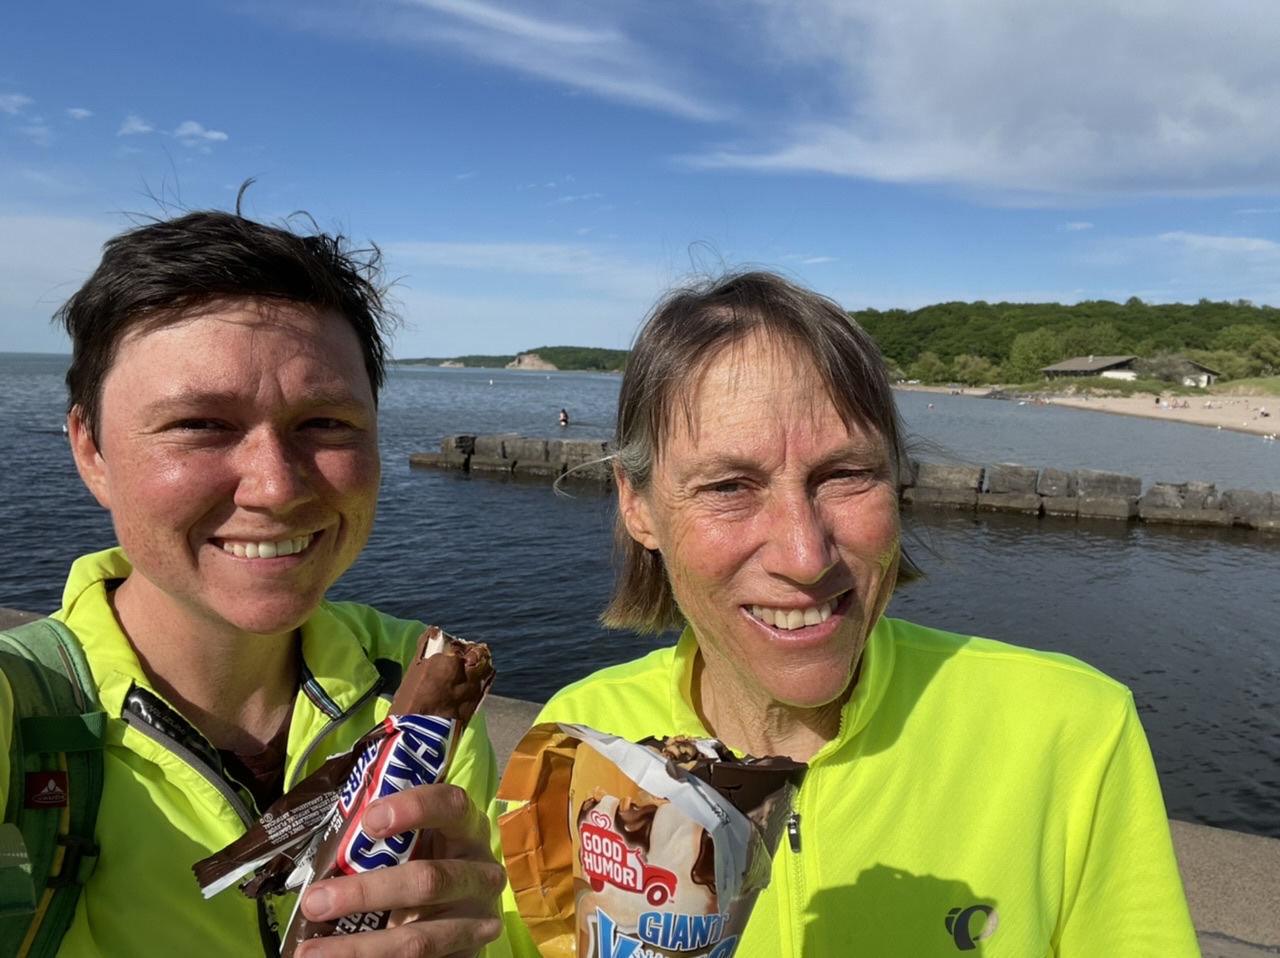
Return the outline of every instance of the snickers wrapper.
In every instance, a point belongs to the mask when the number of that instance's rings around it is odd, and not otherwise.
[[[737,759],[716,740],[679,738],[632,743],[580,725],[550,723],[534,726],[511,755],[497,797],[509,808],[498,821],[509,881],[520,913],[544,958],[603,958],[631,954],[665,958],[731,958],[758,894],[768,883],[773,852],[791,812],[793,795],[806,766],[781,757]]]
[[[495,675],[486,645],[459,640],[432,626],[420,637],[416,654],[392,700],[389,715],[345,752],[334,756],[269,807],[241,838],[192,867],[206,898],[238,883],[249,898],[291,891],[303,892],[313,881],[395,865],[425,855],[429,836],[415,831],[377,840],[367,834],[360,823],[370,802],[398,791],[444,780],[459,739],[490,688]],[[323,922],[310,922],[296,906],[282,941],[281,955],[290,956],[303,940],[383,928],[390,913],[374,912]]]

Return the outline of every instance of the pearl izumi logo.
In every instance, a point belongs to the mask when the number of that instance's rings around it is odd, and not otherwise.
[[[24,805],[28,808],[59,808],[68,806],[67,779],[65,771],[46,771],[25,774]]]
[[[952,937],[958,949],[962,951],[970,951],[975,949],[978,942],[991,937],[997,929],[999,922],[999,915],[992,906],[977,904],[964,908],[953,908],[946,916],[945,923],[947,931]]]

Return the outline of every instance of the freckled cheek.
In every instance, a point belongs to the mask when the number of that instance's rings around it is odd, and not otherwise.
[[[113,477],[113,501],[121,505],[131,504],[157,515],[168,513],[187,514],[200,504],[223,494],[230,485],[216,463],[190,457],[151,456],[139,458],[129,462],[125,470]]]
[[[750,538],[743,529],[729,529],[709,519],[688,519],[677,525],[671,538],[672,547],[664,549],[664,559],[671,566],[682,569],[685,579],[701,580],[711,587],[730,578],[752,552],[746,544]]]

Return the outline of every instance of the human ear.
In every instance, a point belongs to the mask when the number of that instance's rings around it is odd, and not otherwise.
[[[649,503],[645,495],[637,490],[625,474],[620,465],[615,462],[614,471],[618,492],[619,511],[629,535],[644,548],[651,551],[659,550],[658,540],[653,530],[654,523]]]
[[[110,510],[110,499],[106,474],[106,465],[88,426],[83,417],[81,408],[77,406],[72,409],[68,416],[67,423],[68,438],[77,469],[85,485],[103,507]]]

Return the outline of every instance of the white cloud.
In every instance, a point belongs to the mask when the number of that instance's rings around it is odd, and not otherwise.
[[[65,111],[69,117],[75,120],[82,120],[90,117],[94,114],[90,110],[83,108],[69,108]]]
[[[595,199],[600,198],[602,194],[597,193],[590,193],[574,195],[567,195],[561,196],[551,201],[552,203],[561,204],[566,204]]]
[[[0,112],[10,115],[17,115],[21,113],[25,107],[33,102],[29,97],[19,94],[0,94]]]
[[[51,129],[42,118],[35,118],[32,122],[21,127],[21,132],[39,145],[46,146],[53,142],[53,133]]]
[[[1157,239],[1163,243],[1174,244],[1193,252],[1218,254],[1253,255],[1260,254],[1269,258],[1280,256],[1280,243],[1258,237],[1217,236],[1175,231],[1159,235]]]
[[[955,184],[985,191],[1025,191],[1055,194],[1216,194],[1280,189],[1280,126],[1271,119],[1280,113],[1280,67],[1272,41],[1280,32],[1280,4],[1227,0],[1209,6],[1197,0],[1084,0],[1031,7],[1019,0],[756,0],[769,25],[758,34],[789,70],[796,119],[762,123],[743,140],[690,158],[696,166],[771,171],[814,171],[891,182]]]
[[[230,139],[225,132],[207,129],[200,123],[188,120],[179,125],[171,134],[187,145],[193,145],[203,142],[222,142]]]
[[[149,133],[153,131],[154,127],[146,121],[136,115],[130,114],[126,118],[117,132],[116,136],[136,135]]]
[[[818,265],[831,263],[836,261],[834,257],[826,256],[815,256],[813,257],[804,258],[800,260],[801,265]]]
[[[649,298],[660,288],[660,271],[640,267],[601,255],[591,247],[549,243],[456,243],[411,241],[387,244],[383,248],[389,260],[398,264],[388,270],[394,275],[403,269],[438,268],[488,273],[498,277],[519,277],[521,283],[528,283],[528,277],[569,280],[577,287],[629,298],[637,296]],[[535,283],[527,287],[534,293]]]
[[[1234,300],[1245,298],[1257,303],[1280,305],[1280,243],[1263,237],[1204,234],[1185,231],[1170,231],[1159,235],[1102,240],[1079,259],[1082,266],[1115,276],[1122,285],[1149,302],[1173,301],[1194,302],[1201,298]]]
[[[1068,232],[1080,232],[1094,229],[1094,223],[1083,221],[1072,221],[1063,224],[1063,229]]]
[[[497,65],[602,98],[696,120],[713,120],[727,116],[726,107],[699,93],[689,65],[668,53],[679,23],[657,23],[657,41],[649,47],[629,35],[620,21],[627,16],[652,17],[650,5],[613,1],[605,5],[587,0],[558,0],[530,14],[525,5],[510,0],[393,0],[386,3],[356,6],[332,1],[325,9],[319,2],[296,14],[310,26],[345,35],[373,36],[383,42],[435,50],[447,47],[476,60]]]

